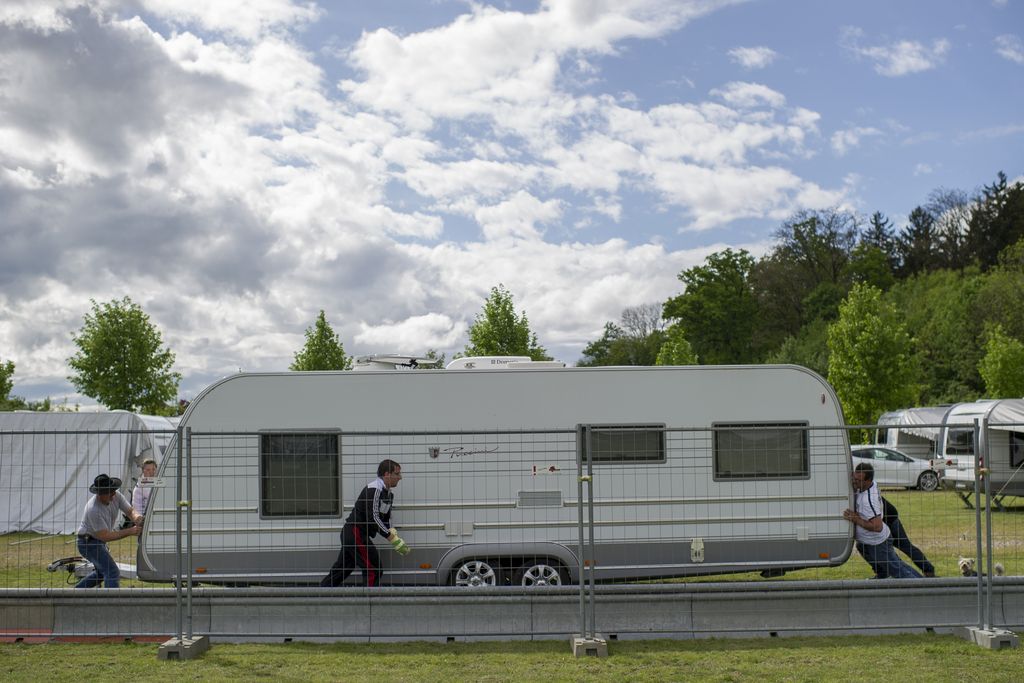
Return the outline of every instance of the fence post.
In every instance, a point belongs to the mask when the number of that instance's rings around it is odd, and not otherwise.
[[[158,651],[158,659],[191,659],[197,657],[210,648],[209,636],[193,637],[192,590],[192,572],[191,463],[192,440],[191,427],[182,428],[179,424],[177,439],[176,483],[175,492],[175,521],[177,572],[175,578],[177,637],[161,645]],[[188,508],[186,520],[187,531],[186,546],[183,552],[182,543],[183,532],[182,515],[182,508]],[[183,564],[187,564],[185,607],[183,611],[182,580],[184,572]],[[182,616],[184,610],[188,629],[183,628]],[[183,469],[186,479],[183,492]],[[183,461],[183,454],[188,459],[187,466]]]
[[[976,571],[978,610],[978,626],[964,628],[960,634],[964,638],[989,649],[999,649],[1019,646],[1019,638],[1013,633],[1004,629],[995,628],[991,624],[991,605],[993,585],[991,495],[988,468],[990,461],[990,448],[988,434],[988,420],[986,416],[974,419],[974,467],[976,534]],[[982,552],[981,527],[981,478],[984,477],[985,511],[986,554],[983,561]]]
[[[976,593],[977,597],[977,619],[978,629],[986,628],[985,624],[982,570],[982,535],[981,512],[982,505],[981,484],[981,466],[983,462],[981,451],[980,419],[975,418],[973,437],[974,467],[975,520],[976,524],[976,550],[975,555],[976,559],[977,579]]]
[[[979,450],[981,455],[980,462],[983,471],[981,475],[984,479],[985,501],[985,511],[986,555],[984,566],[988,575],[985,588],[985,594],[984,629],[992,629],[992,601],[993,583],[992,530],[990,478],[987,473],[991,463],[990,452],[990,440],[988,436],[988,415],[981,418],[979,437]],[[979,575],[983,573],[979,571]]]
[[[193,543],[192,528],[192,427],[186,427],[186,467],[185,471],[186,497],[183,502],[186,506],[186,563],[188,570],[186,581],[187,627],[186,637],[190,642],[193,638],[193,615],[192,610],[193,566],[192,549]]]
[[[598,640],[596,624],[596,594],[595,590],[596,558],[595,536],[594,493],[592,445],[592,430],[588,427],[586,433],[587,473],[585,479],[588,496],[588,512],[589,554],[590,558],[589,569],[589,585],[590,627],[588,638],[594,641]]]
[[[185,429],[179,425],[177,439],[176,481],[175,490],[175,529],[177,569],[175,577],[176,609],[176,615],[177,637],[179,641],[184,638],[182,585],[183,565],[182,530],[182,516],[180,503],[183,499],[182,475],[183,468]]]
[[[577,425],[576,435],[577,449],[577,482],[578,486],[577,499],[578,553],[577,552],[579,584],[579,625],[578,634],[580,639],[585,638],[586,630],[585,597],[585,572],[584,549],[585,548],[583,494],[583,461],[586,456],[586,440],[587,428],[583,425]]]
[[[572,644],[574,656],[579,657],[584,655],[597,656],[607,656],[607,642],[596,636],[596,616],[594,608],[594,556],[593,499],[591,441],[591,427],[587,425],[577,425],[577,483],[578,543],[580,620],[578,637],[574,638]],[[585,538],[583,526],[584,506],[584,484],[588,484],[589,544]],[[589,604],[590,610],[589,629],[587,622],[587,579],[586,572],[589,567],[590,573]],[[587,464],[587,473],[584,475],[584,459]],[[589,560],[584,559],[589,545]]]

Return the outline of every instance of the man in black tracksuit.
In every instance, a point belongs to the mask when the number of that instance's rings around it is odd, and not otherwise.
[[[399,553],[405,554],[409,549],[390,525],[393,496],[391,489],[397,486],[402,477],[400,464],[387,458],[379,464],[376,479],[368,483],[359,494],[341,532],[341,549],[337,559],[327,575],[321,582],[320,586],[340,586],[357,567],[363,568],[363,586],[374,587],[380,585],[381,571],[378,552],[371,539],[378,534],[387,538]]]

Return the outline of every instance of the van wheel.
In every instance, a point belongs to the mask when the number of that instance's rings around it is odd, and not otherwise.
[[[513,585],[519,585],[528,587],[557,586],[567,582],[559,565],[547,563],[539,560],[525,563],[516,571],[513,580]]]
[[[454,585],[471,587],[492,586],[496,585],[497,577],[495,570],[486,562],[482,560],[471,560],[465,562],[459,566],[454,575]]]
[[[925,471],[919,476],[917,488],[923,491],[930,492],[935,491],[938,487],[939,479],[936,473],[931,471]]]

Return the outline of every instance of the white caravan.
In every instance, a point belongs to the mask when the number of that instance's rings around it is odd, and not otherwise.
[[[988,429],[987,433],[989,460],[986,466],[989,472],[989,487],[996,506],[1000,507],[1005,495],[1024,496],[1024,399],[983,400],[955,405],[946,417],[941,444],[941,455],[956,464],[947,468],[943,485],[956,491],[963,501],[970,507],[970,498],[974,491],[974,419],[987,418]]]
[[[49,534],[71,534],[77,531],[84,507],[90,496],[89,488],[97,474],[104,473],[120,478],[124,483],[122,491],[128,495],[140,473],[143,460],[150,457],[159,460],[175,426],[170,419],[156,416],[145,416],[122,411],[88,413],[82,412],[39,412],[18,411],[0,413],[0,499],[3,503],[0,514],[0,533],[27,531]]]
[[[849,444],[840,405],[831,387],[818,375],[797,366],[733,366],[566,368],[523,361],[491,364],[460,359],[461,370],[310,372],[233,375],[207,388],[191,403],[180,424],[190,435],[182,496],[191,503],[192,572],[198,582],[231,584],[316,583],[325,575],[338,553],[339,533],[354,500],[384,457],[400,462],[404,478],[396,490],[393,523],[414,552],[402,558],[380,542],[385,584],[554,584],[578,581],[580,507],[578,461],[592,462],[594,558],[584,555],[597,580],[652,578],[748,571],[776,572],[844,563],[852,550],[852,527],[841,514],[851,504]],[[176,571],[176,449],[173,443],[161,467],[137,557],[138,575],[142,580],[171,581]]]

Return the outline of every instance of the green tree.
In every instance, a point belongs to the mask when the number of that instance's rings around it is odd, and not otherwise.
[[[294,360],[289,369],[293,371],[317,371],[350,370],[352,366],[352,359],[345,354],[344,348],[338,336],[326,319],[324,310],[321,309],[313,326],[306,329],[305,334],[305,343],[302,349],[294,354]]]
[[[614,358],[616,353],[616,345],[623,335],[622,329],[611,321],[605,323],[603,332],[600,338],[587,344],[582,351],[583,357],[575,364],[579,367],[591,367],[616,365]]]
[[[698,364],[698,358],[686,337],[684,328],[679,324],[674,324],[666,330],[665,337],[657,356],[655,364],[660,366],[677,365],[694,365]]]
[[[996,265],[1001,251],[1024,238],[1024,182],[1008,185],[1006,175],[1000,171],[995,182],[984,187],[981,195],[976,198],[968,225],[966,244],[970,252],[977,260],[983,271]]]
[[[890,271],[895,268],[898,262],[896,251],[896,240],[891,221],[881,212],[876,211],[870,218],[868,226],[864,231],[861,237],[860,245],[874,247],[880,251],[887,259]]]
[[[850,283],[859,282],[875,286],[886,292],[896,281],[892,268],[892,258],[876,246],[867,242],[861,242],[852,252],[847,272]]]
[[[767,356],[766,362],[778,364],[796,364],[810,369],[823,376],[827,376],[829,355],[827,341],[827,331],[829,322],[820,318],[805,325],[798,334],[787,338],[779,348]]]
[[[847,422],[854,424],[873,424],[885,410],[913,404],[916,398],[916,371],[910,338],[894,307],[882,302],[880,289],[865,285],[855,285],[846,299],[841,305],[839,319],[828,328],[829,366],[828,377],[843,405]]]
[[[176,356],[167,348],[162,347],[162,335],[139,305],[126,298],[100,304],[92,300],[92,310],[84,316],[84,323],[78,334],[71,335],[79,351],[67,361],[73,373],[68,379],[82,393],[95,399],[110,409],[156,412],[161,410],[176,397],[181,375],[171,370]]]
[[[940,266],[939,249],[939,242],[935,222],[935,217],[924,207],[919,206],[912,210],[908,217],[908,225],[901,231],[898,241],[898,251],[900,259],[900,266],[898,270],[901,277],[908,277],[917,273],[934,270]]]
[[[682,272],[678,277],[685,284],[685,291],[664,303],[663,316],[684,329],[694,352],[706,364],[748,363],[757,359],[757,352],[753,345],[753,336],[757,310],[757,304],[750,284],[750,274],[755,261],[746,250],[735,251],[727,249],[707,256],[704,265],[694,267]]]
[[[551,360],[544,348],[539,345],[536,334],[531,331],[525,311],[517,316],[514,306],[513,295],[501,283],[496,287],[492,287],[490,295],[468,331],[469,343],[465,348],[464,356],[528,356],[533,360]]]
[[[858,219],[855,214],[835,209],[814,211],[800,211],[782,224],[775,234],[776,244],[768,254],[756,264],[751,273],[751,282],[758,304],[757,324],[754,336],[761,357],[779,346],[786,338],[798,335],[802,327],[820,317],[830,321],[835,318],[838,305],[849,289],[851,257],[857,243]],[[698,346],[698,353],[705,357]],[[884,241],[881,233],[877,238]]]
[[[1005,334],[1001,326],[997,325],[989,331],[985,349],[985,354],[979,364],[979,372],[984,380],[986,389],[986,396],[994,398],[1024,397],[1024,343]]]
[[[988,271],[978,279],[977,293],[972,302],[970,321],[975,330],[982,331],[989,329],[995,325],[1001,325],[1005,333],[1011,337],[1024,340],[1024,239],[1001,251],[998,266]],[[979,334],[979,346],[984,345],[984,338]]]
[[[971,261],[966,245],[971,213],[971,203],[966,193],[960,190],[938,188],[930,194],[926,209],[934,219],[935,230],[937,242],[937,254],[938,262],[941,267],[960,270],[966,267]]]
[[[654,365],[665,337],[664,326],[660,304],[645,304],[624,309],[621,316],[621,326],[610,322],[606,323],[602,337],[583,348],[583,357],[576,365],[581,367],[594,366],[647,366]]]
[[[920,374],[922,406],[973,400],[981,394],[984,385],[976,368],[981,355],[979,338],[985,326],[978,319],[976,300],[981,278],[974,266],[961,273],[949,270],[937,270],[919,274],[897,283],[883,298],[886,302],[895,306],[901,319],[912,334]]]
[[[13,377],[16,365],[13,361],[0,362],[0,409],[5,410],[9,409],[7,405],[10,399],[10,393],[13,388]]]

